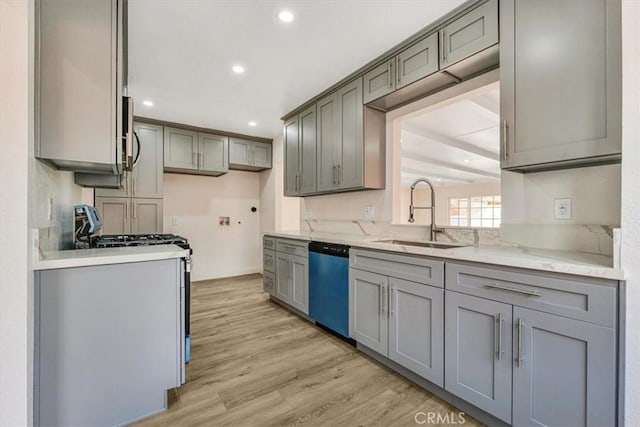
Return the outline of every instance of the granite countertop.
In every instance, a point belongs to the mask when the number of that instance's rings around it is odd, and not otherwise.
[[[613,263],[612,257],[591,253],[529,248],[522,247],[485,245],[460,247],[449,249],[439,249],[388,243],[375,241],[382,239],[390,239],[391,236],[374,237],[370,236],[333,233],[319,233],[297,232],[269,232],[264,234],[276,237],[320,241],[328,243],[344,244],[359,248],[382,250],[456,260],[477,262],[536,270],[615,280],[624,280],[624,274],[622,270],[611,267]]]
[[[180,258],[189,256],[188,251],[175,245],[157,245],[153,246],[146,246],[124,247],[93,249],[64,250],[44,252],[39,259],[34,262],[33,270],[43,270],[67,268],[126,263],[150,261],[175,258]]]

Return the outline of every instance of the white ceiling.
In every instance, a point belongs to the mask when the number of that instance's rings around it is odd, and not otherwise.
[[[419,177],[426,177],[432,181],[434,185],[459,185],[467,183],[494,182],[500,180],[499,147],[499,83],[494,83],[473,94],[438,108],[431,107],[422,113],[418,112],[402,120],[401,141],[402,158],[401,163],[401,181],[403,186],[408,186]]]
[[[135,98],[135,115],[271,138],[282,132],[280,117],[322,91],[462,3],[458,0],[342,0],[274,1],[246,0],[185,0],[177,1],[129,0],[129,94]],[[295,21],[285,24],[276,17],[283,8],[295,13]],[[230,68],[235,64],[241,64],[247,69],[243,75],[235,75]],[[142,100],[153,100],[154,107],[143,106]],[[258,122],[256,127],[247,126],[249,121]]]

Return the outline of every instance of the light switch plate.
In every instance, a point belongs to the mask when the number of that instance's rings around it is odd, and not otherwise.
[[[367,205],[369,206],[366,206],[364,212],[366,220],[367,219],[371,219],[371,220],[375,218],[375,207],[371,205]]]
[[[572,219],[572,200],[569,198],[560,198],[554,200],[554,213],[555,219],[565,220]]]

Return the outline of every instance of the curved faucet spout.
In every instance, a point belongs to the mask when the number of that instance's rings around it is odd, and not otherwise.
[[[430,241],[435,241],[436,232],[440,232],[435,223],[435,192],[433,184],[428,179],[423,177],[416,180],[411,184],[410,189],[410,199],[409,214],[408,223],[415,223],[414,214],[415,209],[429,209],[431,214],[430,237]],[[418,207],[414,206],[413,193],[417,184],[422,182],[426,183],[430,187],[431,195],[431,206],[427,207]]]

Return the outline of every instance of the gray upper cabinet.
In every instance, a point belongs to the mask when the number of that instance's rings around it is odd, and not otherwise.
[[[513,426],[616,426],[616,342],[614,329],[514,306],[513,316],[515,320],[514,340],[515,362],[513,370]]]
[[[395,90],[395,60],[388,60],[367,73],[363,77],[364,87],[363,91],[364,91],[363,99],[365,104],[388,94]],[[437,55],[436,57],[436,71],[437,69]]]
[[[238,138],[232,137],[229,140],[229,169],[256,171],[271,168],[272,162],[272,149],[270,144]]]
[[[124,4],[122,0],[100,1],[68,0],[63,2],[45,1],[36,1],[35,114],[35,156],[59,169],[90,173],[117,174],[122,173],[122,95],[124,58],[123,53],[123,12]]]
[[[490,0],[447,25],[440,32],[440,41],[441,45],[440,54],[440,68],[445,68],[480,51],[492,46],[498,43],[499,36],[498,23],[498,0]]]
[[[229,137],[199,132],[186,129],[164,127],[164,171],[169,172],[218,176],[228,172],[228,161]]]
[[[316,191],[316,106],[314,105],[301,113],[289,121],[285,125],[285,195],[289,196],[302,195],[312,193]]]
[[[445,293],[445,389],[455,395],[507,423],[511,424],[512,362],[512,309],[511,305],[448,291]]]
[[[350,283],[349,292],[350,318],[349,325],[351,338],[371,349],[386,356],[388,351],[388,328],[387,303],[388,277],[364,271],[350,269],[349,277]]]
[[[358,79],[353,82],[339,89],[337,93],[338,107],[338,140],[334,147],[334,157],[336,165],[337,189],[351,188],[361,188],[363,184],[363,131],[364,125],[362,83],[362,79]]]
[[[337,114],[338,110],[337,94],[333,93],[316,103],[317,119],[317,167],[317,191],[321,192],[334,190],[336,184],[336,166],[334,154],[334,147],[338,138]]]
[[[193,170],[198,170],[198,165],[197,157],[198,153],[198,136],[197,132],[189,130],[166,127],[164,129],[164,168],[168,170],[174,169]]]
[[[441,387],[444,386],[444,294],[443,288],[437,288],[394,278],[389,278],[389,338],[388,357],[392,360],[407,368]]]
[[[293,196],[299,194],[298,180],[299,176],[299,142],[298,115],[288,120],[284,125],[284,181],[284,196]]]
[[[228,161],[229,138],[226,136],[203,133],[198,133],[199,147],[199,170],[203,171],[220,172],[228,171],[229,167]]]
[[[500,49],[501,143],[501,168],[519,171],[537,170],[566,166],[585,165],[619,160],[621,153],[621,1],[609,0],[593,0],[581,2],[570,0],[543,0],[532,2],[525,0],[500,0]]]
[[[163,232],[163,199],[139,198],[95,197],[95,205],[102,216],[103,223],[102,230],[102,234],[154,234]]]
[[[435,33],[403,51],[396,56],[396,65],[397,82],[396,87],[400,88],[421,79],[438,71],[439,67],[438,60],[438,34]]]
[[[157,125],[135,122],[134,125],[134,130],[138,138],[139,144],[134,144],[134,158],[138,158],[137,162],[134,166],[134,170],[122,176],[122,188],[113,190],[105,189],[96,189],[95,193],[96,197],[126,197],[159,198],[163,198],[163,128]]]

